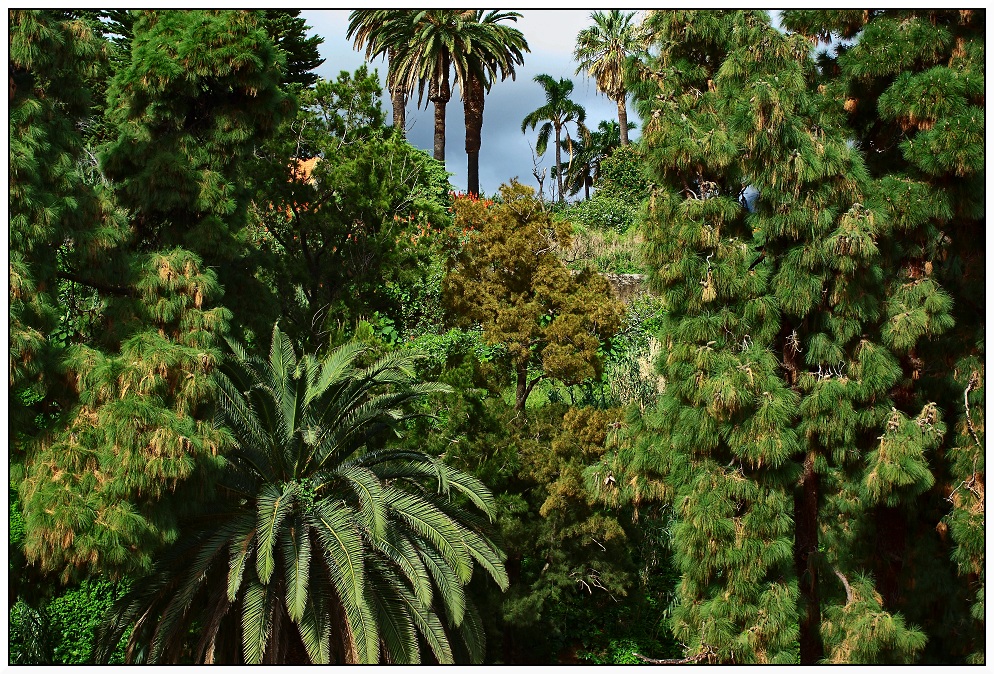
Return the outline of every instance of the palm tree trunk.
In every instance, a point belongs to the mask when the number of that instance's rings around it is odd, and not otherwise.
[[[629,144],[628,131],[628,122],[626,104],[626,97],[623,93],[617,102],[619,120],[620,138],[620,142],[623,147]]]
[[[482,130],[485,92],[482,81],[475,77],[468,82],[464,102],[464,106],[466,133],[466,149],[468,161],[468,192],[474,194],[480,194],[479,175],[479,155],[482,142]]]
[[[391,96],[392,110],[393,116],[392,121],[394,128],[398,130],[402,137],[406,137],[406,113],[407,93],[404,87],[396,82],[394,77],[390,75],[390,63],[394,62],[396,57],[397,49],[391,48],[388,53],[388,63],[387,67],[389,87]]]
[[[561,127],[557,124],[555,128],[556,144],[556,166],[558,194],[558,200],[562,203],[564,200],[563,187],[561,153],[561,146],[560,142],[561,132]]]
[[[406,108],[407,96],[402,87],[395,87],[391,94],[393,113],[393,125],[400,133],[402,137],[406,138]]]
[[[438,64],[430,87],[429,98],[434,103],[434,158],[444,164],[445,160],[445,116],[446,106],[451,97],[451,90],[449,84],[449,60],[447,55],[443,55]]]

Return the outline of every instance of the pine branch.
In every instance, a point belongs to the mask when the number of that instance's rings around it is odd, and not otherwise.
[[[81,278],[77,275],[70,272],[58,272],[58,278],[87,286],[112,295],[130,297],[134,295],[133,289],[125,287],[111,285],[96,281]]]

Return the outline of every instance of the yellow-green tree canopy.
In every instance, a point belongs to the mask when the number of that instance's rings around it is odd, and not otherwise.
[[[499,203],[475,199],[458,199],[455,204],[456,226],[473,231],[445,281],[444,291],[447,307],[460,322],[481,324],[488,344],[504,344],[516,376],[516,409],[522,410],[529,394],[539,380],[552,377],[570,385],[601,374],[601,362],[598,355],[601,339],[613,335],[619,327],[622,313],[620,304],[611,298],[607,282],[589,269],[575,274],[554,254],[557,247],[565,247],[570,238],[569,224],[553,221],[531,189],[515,181],[501,187]]]

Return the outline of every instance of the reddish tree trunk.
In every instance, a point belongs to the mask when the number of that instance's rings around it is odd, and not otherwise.
[[[814,556],[817,552],[818,544],[818,476],[814,469],[815,452],[811,451],[806,458],[800,488],[795,493],[795,520],[796,524],[794,553],[795,569],[799,584],[804,612],[800,616],[799,634],[800,664],[816,664],[823,656],[823,649],[819,634],[820,624],[820,602],[818,594],[818,579]]]

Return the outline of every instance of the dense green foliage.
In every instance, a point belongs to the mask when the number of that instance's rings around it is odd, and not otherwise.
[[[618,119],[588,124],[569,79],[539,75],[546,104],[525,116],[521,131],[538,130],[538,154],[556,144],[553,199],[532,190],[512,179],[491,197],[477,193],[484,100],[495,80],[514,76],[529,49],[515,11],[390,9],[352,12],[347,37],[371,59],[384,56],[394,124],[388,126],[379,77],[365,66],[322,79],[320,44],[297,10],[11,10],[9,14],[9,663],[15,664],[173,663],[983,664],[985,656],[985,12],[981,10],[790,10],[776,29],[765,11],[596,11],[576,41],[577,68],[618,104]],[[469,192],[455,192],[443,165],[445,108],[457,88],[464,104]],[[415,89],[435,107],[435,158],[404,139],[404,106]]]
[[[282,298],[279,314],[289,335],[312,348],[326,341],[330,327],[353,316],[372,317],[377,311],[398,319],[406,304],[389,291],[398,285],[410,287],[427,275],[431,262],[427,246],[415,247],[406,244],[422,236],[435,241],[451,222],[445,210],[449,204],[447,175],[442,166],[385,126],[378,79],[363,67],[353,74],[342,72],[335,81],[318,80],[313,90],[303,92],[297,116],[283,125],[273,140],[263,147],[254,166],[258,182],[253,211],[255,218],[250,235],[264,261],[258,276]]]

